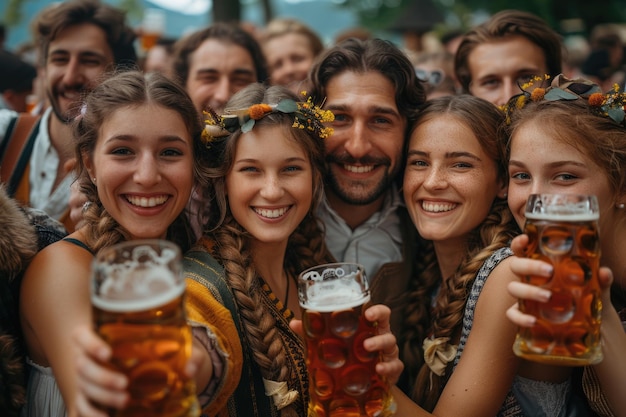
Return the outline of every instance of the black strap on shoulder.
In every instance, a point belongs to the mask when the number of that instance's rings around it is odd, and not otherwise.
[[[13,197],[23,176],[29,161],[34,145],[35,140],[40,128],[41,117],[28,114],[20,114],[13,119],[9,124],[4,140],[1,146],[0,159],[0,166],[2,181],[7,184],[6,190],[9,196]]]
[[[66,241],[82,248],[86,250],[92,254],[93,255],[95,255],[93,251],[83,242],[77,239],[69,237],[66,237],[62,239],[62,240]]]
[[[38,134],[40,126],[40,118],[35,124],[19,157],[9,181],[7,188],[7,192],[12,196],[14,195],[23,176],[30,159],[36,138]]]
[[[3,140],[0,143],[0,162],[2,161],[8,145],[12,136],[16,123],[20,115],[16,115],[16,116],[12,118],[7,126]]]
[[[239,312],[233,293],[227,283],[223,266],[206,251],[198,250],[190,250],[185,256],[183,263],[184,272],[191,272],[188,276],[211,290],[211,286],[220,293],[215,296],[230,312],[238,332],[239,337],[242,342],[243,360],[241,379],[233,395],[234,402],[230,404],[236,408],[237,416],[258,416],[258,409],[264,409],[264,405],[260,405],[259,401],[265,401],[269,399],[264,393],[264,389],[259,371],[252,360],[249,345],[245,343],[246,338]],[[212,278],[210,282],[205,279],[210,273]]]

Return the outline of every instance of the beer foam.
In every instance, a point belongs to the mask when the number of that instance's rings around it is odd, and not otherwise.
[[[152,294],[144,293],[145,297],[117,297],[104,296],[100,294],[92,294],[92,304],[97,308],[111,312],[134,312],[147,310],[161,306],[180,296],[185,291],[185,284],[183,282],[162,291]]]
[[[307,293],[307,301],[300,303],[303,308],[314,311],[323,312],[329,312],[347,309],[362,305],[370,300],[370,294],[366,291],[362,291],[358,285],[349,286],[344,283],[332,283],[337,285],[313,286],[308,288]]]
[[[599,213],[594,213],[590,212],[580,213],[564,211],[555,211],[553,212],[531,213],[525,213],[525,218],[533,220],[543,220],[559,222],[559,221],[574,222],[580,222],[597,221],[599,218]]]
[[[93,289],[92,299],[100,303],[106,303],[110,308],[117,304],[115,311],[141,310],[161,305],[179,295],[184,289],[184,280],[177,278],[176,273],[167,267],[168,257],[166,256],[159,259],[155,252],[146,259],[140,261],[137,257],[133,256],[131,260],[119,263],[97,265],[97,272],[102,278],[101,284]]]

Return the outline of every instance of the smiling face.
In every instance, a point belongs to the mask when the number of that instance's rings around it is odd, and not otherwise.
[[[102,124],[93,154],[84,162],[91,177],[95,179],[99,199],[107,211],[134,239],[145,238],[164,238],[168,228],[184,209],[188,201],[194,184],[192,139],[183,120],[177,112],[157,105],[142,104],[137,106],[128,106],[117,109]]]
[[[353,205],[368,205],[381,200],[400,169],[406,121],[399,113],[395,100],[395,88],[389,80],[379,73],[374,71],[363,73],[346,71],[330,79],[326,87],[327,95],[324,108],[333,111],[335,119],[331,125],[335,132],[326,140],[326,160],[329,168],[327,192],[333,194],[345,203]]]
[[[226,103],[234,94],[248,85],[257,81],[257,74],[252,56],[244,47],[217,39],[207,39],[189,56],[189,71],[185,87],[198,111],[203,111],[209,106],[219,114],[223,112]]]
[[[107,41],[105,32],[95,24],[86,23],[70,26],[60,31],[58,35],[50,42],[46,59],[45,68],[46,92],[54,113],[58,119],[65,123],[71,120],[79,114],[84,94],[92,90],[103,74],[114,62],[113,53]]]
[[[226,176],[226,190],[229,206],[234,218],[252,237],[257,243],[286,246],[289,237],[302,221],[311,208],[313,197],[313,175],[311,163],[306,153],[295,141],[284,126],[258,126],[238,138],[233,165]]]
[[[508,203],[518,224],[522,228],[525,221],[524,210],[529,194],[541,193],[593,194],[597,196],[600,209],[600,229],[605,233],[609,233],[616,220],[613,215],[614,195],[603,167],[599,166],[593,159],[587,156],[572,145],[554,137],[550,129],[541,127],[534,118],[516,128],[511,138],[511,146],[508,171],[510,176]]]
[[[305,35],[297,33],[287,33],[283,35],[274,37],[266,41],[263,48],[268,64],[270,75],[270,80],[273,85],[284,85],[290,87],[294,92],[298,92],[298,88],[301,82],[306,79],[309,70],[315,58],[315,55],[309,41]]]
[[[467,235],[485,219],[496,196],[504,197],[505,187],[498,179],[496,162],[486,154],[472,130],[455,117],[446,114],[432,117],[419,124],[410,137],[407,164],[404,177],[404,196],[409,213],[421,236],[430,240],[442,242],[448,241],[465,242]]]

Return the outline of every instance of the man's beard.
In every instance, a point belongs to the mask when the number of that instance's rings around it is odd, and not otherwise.
[[[346,203],[354,205],[366,205],[374,202],[383,195],[392,184],[397,173],[397,168],[390,172],[391,162],[389,158],[375,158],[367,157],[359,159],[355,159],[346,155],[327,155],[328,168],[325,182],[330,191]],[[385,174],[378,184],[372,187],[368,185],[368,180],[353,180],[349,179],[342,183],[335,176],[330,168],[333,164],[344,165],[372,165],[385,167]]]
[[[80,107],[84,104],[81,102],[75,103],[65,112],[61,111],[60,105],[57,99],[58,95],[59,94],[55,95],[49,92],[48,97],[52,111],[53,113],[60,122],[64,124],[69,124],[80,114],[81,110]],[[84,97],[87,91],[81,89],[81,97]]]

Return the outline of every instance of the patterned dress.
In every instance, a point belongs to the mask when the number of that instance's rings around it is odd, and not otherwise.
[[[506,396],[505,401],[498,413],[497,417],[560,417],[577,414],[568,414],[567,403],[570,398],[570,380],[563,383],[553,383],[532,380],[516,376],[511,389]],[[455,368],[458,363],[463,352],[473,324],[475,309],[481,292],[492,271],[496,268],[499,263],[513,254],[509,247],[505,247],[494,252],[483,264],[476,277],[466,304],[463,321],[462,333],[454,363]]]
[[[223,267],[207,252],[206,241],[204,246],[192,249],[185,255],[184,268],[188,285],[187,297],[188,317],[194,326],[205,326],[212,335],[211,338],[217,342],[222,353],[222,358],[226,360],[228,369],[223,373],[216,392],[212,396],[204,409],[207,416],[249,417],[274,417],[280,414],[266,394],[260,369],[254,360],[251,346],[243,329],[243,323],[233,293],[227,283]],[[282,305],[265,282],[258,277],[261,290],[261,300],[273,317],[283,343],[292,375],[288,383],[289,389],[301,393],[294,404],[299,416],[306,417],[308,402],[308,376],[305,359],[304,344],[301,338],[289,328],[289,322],[293,317],[293,313]],[[220,315],[220,322],[216,325],[215,318],[209,316],[217,311]]]

